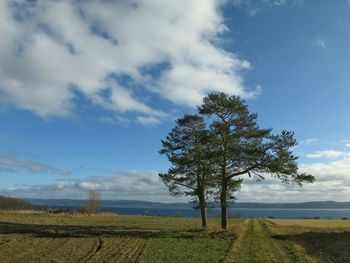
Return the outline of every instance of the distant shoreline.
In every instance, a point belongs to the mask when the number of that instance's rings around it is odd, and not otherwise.
[[[229,217],[256,218],[287,218],[294,219],[311,218],[334,219],[346,219],[350,218],[350,202],[348,207],[334,207],[337,206],[343,206],[349,203],[323,202],[307,202],[309,203],[287,204],[283,204],[251,203],[237,203],[229,209]],[[101,200],[99,212],[110,212],[118,214],[131,215],[147,215],[173,217],[199,217],[200,213],[198,209],[194,209],[192,205],[188,203],[160,203],[140,201],[122,200]],[[47,200],[43,199],[26,199],[36,206],[46,207],[52,209],[65,209],[73,211],[79,211],[84,204],[85,200],[63,200],[51,199]],[[216,217],[220,216],[220,208],[216,206],[208,208],[208,217]]]
[[[338,209],[350,209],[350,202],[321,201],[313,201],[311,202],[289,203],[270,203],[248,202],[238,202],[231,205],[231,209]],[[188,203],[169,203],[153,202],[134,200],[101,200],[101,207],[137,208],[152,208],[183,209],[191,209],[193,208],[192,204]],[[34,199],[26,198],[25,200],[30,201],[33,205],[46,206],[58,206],[56,205],[65,206],[82,206],[86,200],[68,199]],[[219,207],[219,203],[212,203],[208,208],[210,209]]]

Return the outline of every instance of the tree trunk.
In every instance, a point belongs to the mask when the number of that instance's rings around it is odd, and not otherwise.
[[[205,229],[207,228],[207,215],[206,204],[205,199],[204,192],[201,192],[199,195],[199,202],[201,215],[202,223],[202,228]]]
[[[222,204],[221,207],[222,212],[221,217],[221,227],[223,230],[227,230],[228,229],[227,218],[227,206],[226,204]]]
[[[227,230],[228,228],[228,224],[227,219],[228,221],[227,214],[227,180],[223,178],[222,187],[220,199],[221,205],[221,227],[223,230]]]

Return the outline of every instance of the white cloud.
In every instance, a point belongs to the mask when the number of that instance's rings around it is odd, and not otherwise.
[[[137,117],[137,122],[143,125],[156,125],[160,123],[159,119],[156,118],[152,116],[146,117],[141,116]]]
[[[350,193],[350,186],[342,184],[340,180],[335,178],[331,178],[321,181],[317,181],[312,184],[305,184],[301,187],[290,184],[283,184],[276,180],[269,182],[263,182],[250,185],[251,184],[243,184],[241,191],[237,192],[238,201],[245,202],[296,202],[319,201],[348,201]]]
[[[302,140],[300,143],[300,145],[310,145],[316,142],[318,140],[315,138],[307,138],[309,139]]]
[[[261,182],[257,182],[251,178],[246,179],[242,186],[242,190],[237,193],[239,201],[283,202],[288,202],[321,201],[331,200],[338,201],[349,201],[350,191],[350,152],[343,152],[332,150],[327,151],[318,151],[309,155],[312,158],[322,158],[331,159],[326,162],[320,161],[312,163],[304,163],[300,164],[300,171],[314,175],[316,180],[313,184],[307,183],[301,187],[291,184],[281,184],[279,180],[267,176],[265,181]]]
[[[112,117],[108,116],[99,117],[98,120],[99,122],[107,124],[113,124],[111,125],[118,124],[126,124],[130,123],[130,119],[127,118],[122,116],[117,115]]]
[[[239,201],[281,202],[290,202],[323,201],[329,200],[340,201],[349,201],[350,191],[350,154],[344,153],[337,159],[327,163],[326,162],[306,163],[300,165],[300,171],[315,175],[316,180],[313,184],[307,183],[301,187],[291,184],[281,184],[279,180],[268,177],[266,177],[266,180],[260,183],[251,179],[246,179],[242,186],[242,190],[237,193]]]
[[[0,76],[0,99],[3,103],[34,112],[40,116],[70,116],[79,103],[78,98],[82,95],[94,104],[119,114],[131,111],[144,114],[151,118],[158,119],[166,115],[142,99],[144,93],[153,96],[159,96],[179,105],[195,106],[208,91],[220,91],[245,96],[255,95],[244,90],[240,71],[249,68],[249,63],[224,50],[217,45],[220,34],[226,30],[220,10],[223,1],[215,0],[180,0],[165,1],[153,0],[107,1],[98,0],[84,1],[51,1],[41,0],[30,2],[5,0],[0,2]]]
[[[49,165],[37,162],[26,160],[20,160],[14,157],[6,155],[1,155],[0,153],[0,173],[3,172],[15,172],[21,169],[23,169],[29,171],[33,173],[46,173],[57,174],[62,176],[66,176],[70,174],[68,171],[61,169],[56,168]]]
[[[89,190],[95,190],[99,191],[104,199],[118,199],[141,200],[163,202],[169,202],[186,201],[186,197],[178,199],[170,196],[168,190],[163,184],[158,176],[158,171],[131,171],[111,176],[90,177],[74,180],[58,180],[55,184],[26,186],[17,186],[4,189],[0,189],[0,194],[22,197],[43,198],[60,198],[85,199],[86,195]],[[245,176],[241,191],[236,193],[239,202],[298,202],[323,200],[348,201],[350,194],[350,155],[344,155],[341,159],[335,160],[328,163],[319,162],[300,165],[301,171],[312,174],[316,177],[316,181],[312,184],[306,183],[302,187],[292,184],[282,184],[279,180],[266,176],[266,180],[258,182],[252,178]]]
[[[265,9],[277,7],[281,7],[289,5],[289,6],[293,6],[300,5],[302,0],[263,0],[259,1],[253,0],[231,0],[231,3],[236,6],[245,10],[249,15],[253,17],[254,16],[258,13]]]
[[[317,45],[320,47],[325,49],[327,46],[326,41],[322,40],[316,40],[315,43]]]
[[[317,35],[316,39],[313,40],[314,45],[323,49],[326,49],[328,45],[326,40],[322,39],[318,36]]]
[[[320,158],[335,159],[350,155],[350,153],[333,150],[325,150],[323,151],[317,151],[313,153],[307,154],[306,157],[311,158]]]
[[[168,190],[159,178],[157,171],[137,171],[135,170],[112,176],[98,177],[92,177],[76,180],[59,180],[56,184],[45,185],[25,186],[13,187],[6,189],[1,189],[0,193],[12,195],[20,197],[43,198],[60,198],[83,199],[85,198],[88,191],[93,190],[100,192],[103,199],[120,199],[137,200],[160,201],[173,201],[178,200],[169,196]]]

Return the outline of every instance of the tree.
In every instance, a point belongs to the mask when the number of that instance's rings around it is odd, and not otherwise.
[[[203,118],[197,115],[185,115],[184,117],[177,120],[176,125],[168,135],[165,140],[162,140],[162,148],[159,152],[167,156],[172,165],[168,172],[158,174],[173,196],[179,196],[183,195],[192,196],[198,204],[201,212],[202,224],[203,229],[207,227],[206,196],[209,194],[210,178],[209,152],[208,137],[208,133],[206,130],[206,124]]]
[[[91,215],[89,214],[97,213],[98,209],[100,205],[100,194],[96,191],[89,191],[87,200],[82,208],[82,212]]]
[[[33,210],[35,207],[28,201],[21,199],[11,197],[1,196],[0,197],[0,210]]]
[[[214,152],[212,158],[212,162],[216,164],[214,177],[219,190],[221,209],[221,225],[223,229],[227,229],[227,211],[230,201],[234,200],[233,192],[238,189],[244,175],[253,176],[258,180],[263,180],[266,175],[270,175],[281,180],[285,183],[293,182],[301,186],[303,182],[312,182],[316,179],[311,175],[298,172],[297,157],[294,156],[291,150],[297,143],[292,132],[288,131],[283,131],[277,135],[272,135],[272,129],[260,129],[257,123],[257,114],[251,114],[244,100],[236,96],[229,96],[224,93],[212,93],[203,98],[203,104],[197,108],[200,113],[213,119],[210,127],[212,136],[212,148]]]

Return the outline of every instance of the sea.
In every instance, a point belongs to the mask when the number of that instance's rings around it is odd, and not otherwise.
[[[228,216],[234,218],[282,218],[286,219],[309,218],[334,219],[350,219],[350,209],[265,209],[243,208],[231,208],[228,212]],[[177,217],[199,217],[201,212],[197,209],[189,208],[150,208],[144,207],[140,208],[114,207],[108,206],[110,207],[101,207],[100,212],[111,212],[119,214],[138,215],[166,216]],[[208,217],[220,217],[220,208],[208,208]],[[80,207],[72,206],[64,206],[57,205],[50,208],[63,208],[78,211]]]

